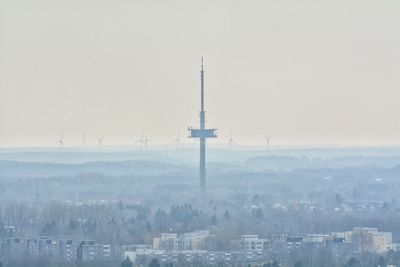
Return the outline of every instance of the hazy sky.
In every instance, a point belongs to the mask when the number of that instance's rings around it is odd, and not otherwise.
[[[73,0],[0,0],[0,146],[51,145],[60,134],[65,133],[65,145],[82,144],[82,135],[85,131],[88,144],[96,144],[95,137],[105,134],[104,144],[133,144],[143,130],[156,143],[171,143],[179,131],[186,138],[186,126],[198,125],[199,95],[199,68],[201,56],[205,56],[207,124],[219,128],[220,139],[214,142],[226,143],[231,129],[238,144],[255,144],[264,142],[263,133],[274,134],[274,144],[352,144],[359,145],[400,144],[400,0],[288,1],[277,0],[247,1],[193,1]]]

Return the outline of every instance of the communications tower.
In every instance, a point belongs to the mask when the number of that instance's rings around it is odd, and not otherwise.
[[[200,73],[201,81],[201,108],[199,113],[200,121],[200,127],[198,128],[189,127],[189,138],[199,138],[200,142],[200,164],[199,168],[200,184],[200,189],[201,197],[204,201],[205,196],[206,186],[206,138],[217,138],[217,132],[216,134],[217,129],[211,128],[205,128],[205,120],[204,97],[204,78],[203,57],[201,60],[201,69]]]

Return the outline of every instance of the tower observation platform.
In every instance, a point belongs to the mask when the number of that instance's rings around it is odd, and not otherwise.
[[[202,199],[204,199],[206,190],[206,138],[217,138],[217,129],[213,128],[205,128],[205,120],[204,97],[204,78],[203,57],[201,63],[201,107],[199,114],[200,120],[200,127],[198,128],[189,127],[189,138],[199,138],[200,142],[200,164],[199,168],[200,180],[200,191]]]

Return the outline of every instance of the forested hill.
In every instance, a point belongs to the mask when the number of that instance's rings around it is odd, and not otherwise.
[[[0,161],[0,177],[10,177],[21,178],[38,177],[61,176],[68,176],[83,173],[99,173],[113,175],[125,175],[129,174],[146,175],[172,174],[181,171],[190,171],[190,167],[186,165],[178,165],[169,163],[154,161],[103,161],[89,162],[77,164],[66,164],[42,162],[44,163],[32,162],[6,161]]]

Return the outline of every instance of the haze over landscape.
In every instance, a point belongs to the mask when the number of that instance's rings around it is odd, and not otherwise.
[[[208,1],[47,0],[0,0],[0,267],[400,267],[400,81],[399,77],[400,43],[400,2],[367,0],[303,1],[246,1],[232,0]]]

